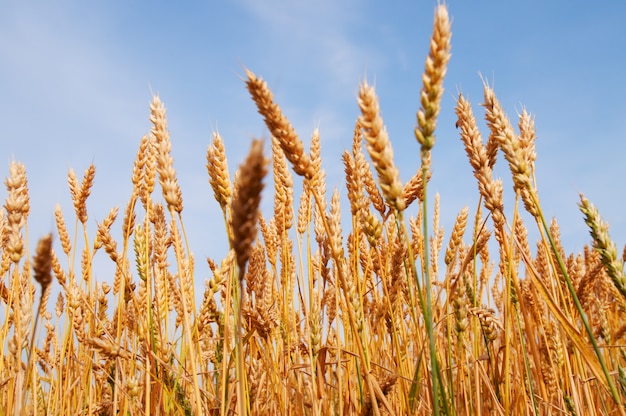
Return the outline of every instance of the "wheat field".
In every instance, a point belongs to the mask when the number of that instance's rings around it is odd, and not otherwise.
[[[414,152],[420,156],[413,178],[402,184],[374,88],[365,81],[358,87],[359,116],[341,159],[345,172],[345,194],[327,188],[321,157],[322,137],[314,130],[308,149],[278,105],[264,79],[247,69],[244,83],[270,133],[271,143],[253,139],[248,155],[231,176],[223,140],[216,131],[206,153],[207,188],[221,209],[229,250],[223,259],[194,259],[186,236],[182,194],[176,175],[164,103],[155,95],[149,107],[152,130],[141,139],[130,178],[134,188],[122,212],[115,206],[104,219],[89,219],[87,204],[96,172],[93,163],[80,178],[72,169],[67,176],[74,212],[55,210],[55,232],[45,236],[28,235],[29,197],[26,167],[17,161],[10,162],[4,207],[0,212],[0,414],[5,415],[243,415],[254,414],[299,415],[625,415],[626,385],[625,323],[620,317],[626,305],[625,251],[621,256],[596,208],[581,193],[579,207],[593,242],[580,253],[566,253],[561,245],[558,222],[544,218],[535,172],[534,118],[522,110],[515,127],[503,110],[492,87],[485,83],[481,114],[486,126],[478,124],[473,105],[460,93],[456,101],[457,133],[475,177],[480,204],[459,210],[452,231],[445,234],[440,224],[439,196],[427,192],[446,68],[451,56],[451,23],[445,5],[437,6],[416,117]],[[105,256],[116,272],[110,283],[97,280],[95,256]],[[501,154],[509,168],[514,188],[505,190],[493,167]],[[273,197],[273,211],[261,213],[260,202]],[[504,208],[505,192],[511,192],[516,205]],[[199,286],[200,269],[209,271],[211,278]],[[529,229],[538,230],[539,241],[528,242]],[[88,234],[88,222],[97,222],[95,235]]]

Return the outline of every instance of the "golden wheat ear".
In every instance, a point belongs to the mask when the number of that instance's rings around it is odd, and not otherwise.
[[[399,176],[399,172],[393,161],[393,152],[390,140],[383,122],[380,112],[379,103],[373,87],[364,82],[359,89],[358,103],[361,110],[361,115],[358,121],[363,130],[367,148],[378,175],[379,183],[386,201],[389,207],[401,211],[405,209],[405,202],[403,196],[403,187]]]
[[[603,264],[605,265],[607,272],[613,283],[623,297],[626,299],[626,276],[624,273],[622,259],[619,258],[616,245],[611,239],[609,235],[609,227],[607,223],[603,221],[596,207],[581,193],[579,207],[585,218],[585,222],[589,226],[591,236],[593,240],[593,247],[600,255]]]
[[[485,84],[484,87],[484,106],[486,110],[486,120],[492,135],[509,163],[510,170],[512,174],[515,191],[520,193],[526,209],[534,218],[539,218],[540,214],[538,207],[538,196],[532,182],[530,165],[528,157],[533,150],[527,148],[528,143],[522,143],[518,135],[516,135],[509,119],[503,109],[492,88]],[[531,134],[527,130],[524,134]],[[528,125],[524,128],[530,128]]]
[[[46,291],[52,281],[52,242],[53,238],[51,233],[40,239],[37,246],[33,264],[34,279],[39,283],[42,289],[42,293]]]
[[[235,193],[232,203],[232,217],[231,221],[232,235],[231,244],[235,252],[241,278],[252,249],[252,245],[256,238],[261,194],[263,187],[263,179],[266,175],[268,162],[263,154],[263,141],[254,139],[251,146],[250,152],[245,162],[239,168],[239,173],[236,178]]]
[[[214,193],[214,197],[219,204],[223,212],[226,213],[230,206],[232,190],[224,144],[221,135],[217,132],[213,132],[213,142],[208,146],[206,158],[207,162],[206,166],[209,177],[209,181]]]
[[[4,227],[3,244],[3,257],[10,258],[11,262],[17,264],[24,255],[25,245],[21,230],[26,225],[28,215],[30,211],[30,200],[28,192],[27,178],[25,166],[20,162],[12,161],[10,165],[10,175],[6,178],[5,183],[8,194],[4,207],[6,211],[6,222]],[[2,269],[6,272],[4,265]]]
[[[441,105],[441,98],[443,94],[443,83],[451,53],[451,22],[445,5],[440,5],[436,8],[433,32],[431,38],[429,54],[426,59],[424,72],[422,76],[423,86],[420,95],[421,107],[417,114],[417,126],[414,132],[417,140],[426,152],[430,151],[434,145],[436,124]]]
[[[159,181],[162,187],[163,195],[169,209],[174,211],[179,214],[183,211],[182,193],[179,186],[174,167],[174,161],[171,155],[171,144],[169,132],[167,125],[166,112],[165,106],[158,96],[154,96],[150,106],[151,115],[150,120],[153,126],[151,135],[155,138],[156,154],[156,171],[159,176]]]
[[[278,105],[274,101],[272,93],[266,83],[262,78],[258,77],[252,72],[246,69],[246,75],[247,77],[246,86],[258,108],[258,112],[262,115],[271,135],[277,139],[287,158],[292,164],[294,170],[298,175],[303,176],[308,179],[312,179],[316,173],[308,154],[304,152],[304,147],[295,130],[283,113]]]
[[[46,236],[41,238],[38,243],[33,261],[33,278],[41,285],[41,292],[39,304],[35,318],[35,323],[31,335],[29,351],[29,358],[28,369],[32,364],[32,360],[34,348],[34,342],[39,320],[39,316],[45,311],[50,292],[50,287],[52,280],[52,264],[53,260],[52,253],[52,232]]]

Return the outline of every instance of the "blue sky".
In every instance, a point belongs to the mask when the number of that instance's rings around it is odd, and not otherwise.
[[[269,137],[242,81],[245,66],[266,79],[281,106],[306,144],[314,128],[319,127],[329,191],[337,185],[344,193],[341,151],[350,147],[354,122],[358,114],[356,91],[363,78],[375,84],[402,178],[405,182],[417,170],[420,150],[412,134],[419,102],[420,79],[428,46],[435,1],[318,1],[241,0],[229,2],[77,2],[2,2],[0,9],[0,175],[5,178],[11,158],[22,161],[27,167],[31,197],[30,233],[32,239],[54,228],[54,204],[61,203],[67,221],[74,218],[66,181],[69,167],[81,174],[93,161],[98,172],[88,206],[91,224],[101,221],[112,207],[119,206],[122,213],[131,191],[130,174],[141,136],[149,131],[148,106],[154,91],[166,104],[175,162],[184,199],[184,217],[197,265],[208,255],[220,261],[226,243],[221,216],[207,180],[205,155],[213,130],[218,129],[224,139],[231,171],[245,158],[252,137]],[[489,81],[515,124],[523,107],[535,115],[538,138],[536,170],[543,210],[548,217],[557,216],[568,251],[580,251],[590,236],[577,208],[578,192],[584,192],[607,220],[620,250],[626,240],[625,190],[620,184],[626,169],[622,160],[626,146],[626,83],[623,76],[626,65],[626,3],[615,1],[602,4],[579,1],[472,2],[449,0],[448,5],[453,21],[453,46],[433,160],[434,174],[430,189],[441,194],[442,222],[449,233],[456,213],[467,205],[474,209],[478,200],[477,188],[455,126],[454,101],[460,90],[472,101],[484,135],[481,75]],[[505,179],[505,193],[511,194],[508,168],[501,158],[495,174]]]

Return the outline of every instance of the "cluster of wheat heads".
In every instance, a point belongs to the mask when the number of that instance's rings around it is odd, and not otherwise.
[[[591,230],[593,245],[580,254],[566,255],[560,243],[558,224],[544,220],[534,177],[534,119],[522,111],[516,132],[489,85],[484,88],[485,119],[490,133],[485,145],[469,102],[460,94],[456,103],[457,125],[479,188],[480,202],[473,210],[462,208],[447,239],[439,222],[439,197],[429,212],[427,186],[431,176],[430,158],[450,48],[450,24],[445,6],[438,6],[425,70],[415,133],[422,163],[408,182],[402,185],[374,88],[363,82],[358,93],[359,115],[350,148],[342,154],[351,222],[342,224],[339,192],[335,190],[328,199],[320,152],[320,135],[314,131],[308,152],[263,80],[248,70],[246,85],[271,134],[271,157],[265,158],[263,142],[253,141],[249,155],[231,180],[223,140],[216,132],[206,154],[209,184],[223,213],[230,251],[219,263],[207,258],[208,268],[198,268],[187,243],[182,214],[184,204],[173,164],[165,108],[157,96],[150,106],[151,131],[141,141],[132,172],[133,190],[120,222],[116,207],[98,224],[95,236],[89,236],[87,203],[96,171],[92,164],[80,180],[72,170],[67,177],[76,216],[72,233],[59,206],[55,211],[57,237],[42,237],[31,258],[28,245],[29,196],[25,166],[13,161],[5,183],[8,193],[0,219],[0,414],[316,414],[457,414],[461,415],[512,414],[623,414],[626,382],[622,344],[626,329],[621,319],[626,293],[623,263],[596,209],[582,195],[580,207]],[[536,222],[541,236],[533,251],[518,206],[505,211],[502,182],[492,174],[499,152],[510,165],[516,198]],[[95,280],[94,258],[106,255],[116,268],[112,285]],[[267,175],[273,178],[274,211],[264,217],[258,207]],[[204,293],[196,298],[194,282],[205,273]],[[290,166],[303,183],[297,199]],[[55,304],[49,298],[53,284],[61,288]],[[408,206],[416,209],[417,216],[404,219]],[[162,197],[154,190],[158,178]],[[115,240],[114,225],[122,236]]]

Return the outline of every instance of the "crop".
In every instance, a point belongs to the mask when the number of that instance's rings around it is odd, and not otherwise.
[[[7,193],[0,220],[0,414],[239,414],[306,414],[587,415],[624,414],[626,383],[623,312],[626,305],[626,279],[621,258],[597,209],[581,194],[580,208],[593,242],[582,253],[566,254],[561,244],[558,223],[544,219],[535,175],[534,118],[524,110],[515,129],[488,83],[484,85],[484,115],[489,138],[483,140],[471,103],[460,93],[456,102],[457,129],[476,180],[480,204],[461,209],[448,236],[440,225],[440,199],[428,193],[437,120],[451,45],[451,25],[445,5],[437,6],[414,130],[419,166],[406,184],[401,181],[374,88],[365,81],[359,86],[357,102],[360,111],[348,149],[340,156],[345,170],[346,207],[338,190],[328,190],[320,154],[322,139],[316,129],[307,149],[261,77],[246,69],[245,85],[272,135],[270,144],[254,139],[247,157],[231,177],[224,142],[217,131],[207,149],[208,192],[212,191],[222,211],[229,253],[222,259],[195,260],[188,244],[183,217],[183,198],[174,167],[165,106],[156,95],[150,105],[151,132],[142,138],[131,173],[132,192],[120,218],[117,206],[98,222],[95,235],[89,235],[87,204],[96,172],[92,164],[80,179],[72,169],[67,175],[74,210],[71,222],[57,205],[55,233],[40,238],[31,256],[28,231],[29,200],[26,167],[14,160],[5,181]],[[503,182],[492,171],[500,153],[512,174],[515,205],[505,210]],[[95,257],[106,257],[115,265],[111,283],[96,280]],[[532,248],[527,236],[529,227],[538,227],[540,238]],[[261,213],[260,200],[273,196],[273,212]],[[201,290],[197,285],[200,267],[211,275]],[[350,210],[350,222],[342,222],[342,211]],[[524,223],[522,209],[528,212],[531,224]],[[418,214],[409,218],[409,206]]]

